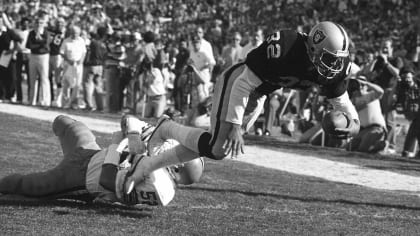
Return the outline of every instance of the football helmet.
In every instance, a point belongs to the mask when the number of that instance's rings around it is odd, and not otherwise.
[[[169,167],[169,171],[171,174],[174,180],[177,184],[188,185],[198,182],[200,179],[204,169],[204,161],[202,157],[200,157],[184,163],[180,165]]]
[[[316,68],[319,74],[327,79],[332,79],[344,69],[345,64],[345,60],[349,55],[349,39],[347,34],[343,27],[338,24],[327,21],[319,23],[312,28],[308,36],[307,45],[308,54],[312,62]]]
[[[124,168],[118,170],[116,178],[116,198],[122,203],[129,205],[145,204],[154,206],[158,205],[165,206],[174,198],[176,186],[170,173],[166,169],[162,168],[156,170],[151,173],[141,181],[135,185],[130,193],[126,193],[126,185],[130,184],[127,179],[138,166],[140,161],[144,158],[151,158],[143,155],[135,155],[132,166]]]

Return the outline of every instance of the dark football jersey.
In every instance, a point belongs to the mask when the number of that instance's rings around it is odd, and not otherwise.
[[[295,89],[301,89],[305,90],[314,86],[320,86],[321,89],[328,98],[333,98],[341,95],[347,90],[347,83],[344,79],[349,72],[349,60],[345,60],[345,65],[343,71],[337,75],[333,79],[327,80],[320,76],[308,55],[305,43],[307,36],[301,33],[291,30],[281,30],[271,35],[258,47],[248,53],[245,63],[249,68],[252,71],[261,79],[263,83],[257,90],[262,93],[268,94],[281,87]]]
[[[51,38],[50,49],[50,55],[59,55],[60,53],[60,49],[61,45],[64,40],[64,36],[65,37],[63,33],[58,31],[50,31]]]

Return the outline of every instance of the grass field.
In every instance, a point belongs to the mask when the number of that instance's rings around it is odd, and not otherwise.
[[[166,207],[147,207],[139,209],[71,200],[33,200],[16,197],[0,196],[0,235],[248,235],[420,235],[420,192],[379,190],[355,184],[346,184],[306,175],[299,175],[270,168],[265,168],[237,161],[227,160],[218,162],[207,159],[204,174],[200,182],[191,186],[179,188],[173,201]],[[2,113],[0,109],[0,177],[13,173],[27,173],[44,170],[54,167],[61,160],[61,151],[57,140],[54,136],[49,122]],[[249,136],[246,140],[248,144],[278,150],[278,159],[282,158],[282,153],[292,153],[356,165],[365,168],[390,171],[410,176],[420,177],[420,161],[376,155],[369,155],[344,152],[340,150],[298,145],[290,142],[283,142],[276,139]],[[98,138],[98,143],[104,148],[110,141],[109,135],[95,132]],[[99,115],[104,119],[117,121],[118,116]],[[75,112],[79,115],[90,115],[80,112]]]

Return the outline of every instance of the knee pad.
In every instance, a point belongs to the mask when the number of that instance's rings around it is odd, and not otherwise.
[[[53,131],[56,136],[61,136],[64,134],[66,127],[75,122],[76,121],[67,116],[63,115],[59,115],[54,119],[52,127]]]

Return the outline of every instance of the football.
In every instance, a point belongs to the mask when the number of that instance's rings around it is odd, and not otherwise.
[[[322,120],[322,127],[325,132],[329,134],[335,134],[335,129],[338,128],[344,128],[348,127],[349,123],[349,119],[347,115],[344,112],[340,111],[332,111],[325,114]]]

